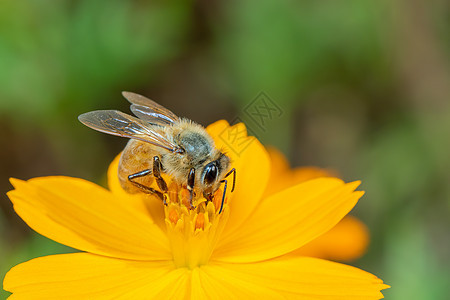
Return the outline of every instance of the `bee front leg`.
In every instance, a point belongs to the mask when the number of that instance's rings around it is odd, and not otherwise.
[[[153,174],[161,191],[165,193],[169,190],[165,181],[161,176],[162,163],[161,162],[159,156],[154,156],[153,159]]]
[[[222,197],[221,204],[219,212],[219,214],[222,212],[224,204],[227,188],[227,181],[228,180],[224,179],[220,181],[220,183],[224,183],[224,189]],[[232,172],[233,174],[233,183],[232,187],[231,192],[233,192],[235,188],[236,175],[236,171],[234,167],[233,169],[228,172],[224,177],[224,178],[228,177]]]
[[[209,202],[213,200],[214,196],[214,194],[212,193],[205,193],[207,192],[203,193],[204,198]]]
[[[190,194],[189,198],[190,208],[190,209],[194,209],[193,203],[192,203],[194,191],[195,177],[195,169],[193,168],[191,168],[188,177],[187,184],[187,188]]]
[[[227,187],[227,181],[228,180],[224,179],[219,183],[224,183],[224,189],[220,207],[219,214],[222,212],[224,204],[225,198]]]
[[[128,180],[134,185],[139,188],[145,193],[150,194],[154,194],[160,198],[163,201],[164,205],[167,205],[167,201],[165,196],[162,192],[158,191],[155,189],[144,185],[134,180],[137,178],[145,176],[152,174],[152,170],[151,169],[147,169],[142,171],[132,174],[128,176]]]

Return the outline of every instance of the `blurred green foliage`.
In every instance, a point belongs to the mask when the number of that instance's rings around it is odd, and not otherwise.
[[[1,109],[13,114],[19,110],[24,114],[32,112],[34,116],[42,116],[46,119],[54,114],[68,113],[75,109],[91,109],[99,105],[108,103],[104,93],[111,94],[110,89],[119,84],[138,85],[149,81],[155,73],[145,71],[155,68],[178,53],[187,28],[187,2],[175,1],[168,3],[149,4],[141,3],[138,7],[131,2],[117,1],[56,1],[3,1],[0,18],[1,30],[0,58],[2,66],[1,79],[2,98],[10,101],[1,101]],[[29,109],[23,110],[24,105]]]
[[[5,194],[10,188],[8,177],[28,178],[46,175],[61,174],[86,178],[103,184],[107,164],[124,146],[125,141],[91,131],[79,124],[75,117],[94,108],[129,110],[119,91],[128,90],[145,94],[172,109],[205,125],[217,118],[244,120],[250,131],[264,142],[281,148],[295,165],[313,165],[337,169],[346,180],[362,179],[366,194],[353,212],[369,225],[372,237],[370,251],[356,265],[375,273],[393,287],[385,292],[386,299],[448,299],[450,245],[448,237],[450,202],[450,125],[449,4],[445,1],[382,1],[368,0],[312,1],[264,0],[192,2],[188,1],[48,1],[7,1],[0,2],[0,130],[2,139],[0,181],[0,278],[13,265],[34,257],[71,250],[30,232],[14,212]],[[245,111],[262,90],[282,109],[283,114],[260,128]]]
[[[389,73],[385,55],[382,50],[383,39],[378,26],[383,17],[381,11],[383,4],[373,1],[357,1],[351,0],[335,2],[331,1],[321,4],[305,1],[296,3],[289,1],[264,0],[236,1],[225,9],[225,17],[217,28],[216,35],[218,57],[217,61],[223,62],[222,71],[230,78],[228,92],[241,108],[261,89],[266,91],[284,108],[286,115],[268,128],[270,141],[286,152],[290,152],[289,139],[292,128],[288,125],[293,117],[293,109],[308,98],[303,96],[331,81],[344,79],[350,83],[367,84],[367,82],[358,82],[368,68],[372,71],[371,77],[381,84]],[[287,131],[286,135],[276,135],[280,131]]]

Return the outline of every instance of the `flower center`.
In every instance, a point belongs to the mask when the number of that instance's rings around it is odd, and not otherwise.
[[[191,269],[208,263],[216,243],[226,223],[229,213],[229,206],[225,203],[222,211],[219,215],[223,191],[220,188],[215,194],[212,201],[208,201],[203,197],[196,197],[193,201],[194,209],[189,209],[190,205],[189,200],[189,192],[184,188],[179,189],[172,184],[169,189],[167,202],[168,204],[164,209],[167,232],[172,250],[174,263],[176,267],[186,267]]]

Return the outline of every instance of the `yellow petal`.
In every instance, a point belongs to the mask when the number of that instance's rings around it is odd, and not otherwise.
[[[224,268],[206,265],[196,269],[194,269],[192,274],[191,299],[284,299],[282,295],[272,289],[268,288],[256,281],[247,280],[244,278],[235,278],[227,270],[224,272],[219,272]]]
[[[85,253],[55,255],[37,258],[19,265],[11,269],[5,277],[3,285],[5,290],[12,292],[11,300],[50,299],[169,299],[167,296],[177,296],[170,299],[183,299],[187,289],[187,281],[190,273],[185,269],[175,269],[171,261],[151,261],[145,262],[116,259]]]
[[[305,181],[322,177],[334,177],[336,176],[335,172],[325,169],[314,167],[303,167],[292,169],[290,169],[287,159],[278,149],[269,146],[268,151],[271,162],[271,169],[269,183],[266,188],[264,195],[266,197],[280,191]]]
[[[213,265],[202,267],[206,273],[217,280],[226,280],[227,285],[232,290],[235,283],[239,286],[244,283],[253,284],[257,285],[264,289],[279,293],[286,298],[291,299],[366,299],[379,299],[384,298],[380,291],[381,290],[389,287],[383,284],[381,280],[375,276],[359,269],[349,266],[315,258],[303,257],[289,258],[284,257],[262,262],[245,264],[225,263],[217,263]],[[256,296],[262,296],[263,300],[267,298],[262,295],[253,295]]]
[[[336,178],[320,178],[305,182],[273,195],[266,199],[246,221],[232,238],[221,240],[211,259],[233,262],[251,262],[274,258],[292,251],[300,247],[329,230],[339,222],[354,206],[364,192],[353,192],[360,182],[355,182],[347,184]]]
[[[269,146],[268,148],[267,146],[267,151],[269,155],[271,163],[271,178],[275,179],[276,180],[278,176],[290,170],[290,168],[289,163],[287,159],[281,151],[274,147]]]
[[[244,124],[240,123],[230,127],[224,120],[211,124],[207,129],[215,141],[217,148],[225,150],[232,160],[232,166],[236,168],[236,187],[233,193],[228,192],[229,196],[230,215],[226,226],[223,233],[223,237],[231,236],[236,232],[240,230],[241,225],[255,209],[261,200],[262,194],[268,181],[270,172],[270,161],[269,156],[263,145],[255,137],[247,137],[246,129]],[[230,188],[232,178],[229,181]]]
[[[55,241],[80,250],[108,256],[141,260],[158,260],[171,258],[169,244],[167,238],[158,226],[154,224],[148,216],[124,203],[123,199],[104,189],[90,182],[80,179],[60,176],[35,178],[28,181],[10,179],[16,189],[8,193],[17,213],[28,225],[39,233]]]
[[[309,256],[344,261],[353,260],[360,257],[365,251],[369,242],[368,231],[365,225],[357,219],[350,216],[349,215],[329,231],[300,248],[291,253],[294,255]],[[336,175],[334,171],[312,167],[303,167],[291,169],[285,156],[277,148],[269,147],[268,151],[271,161],[271,176],[265,192],[265,196],[273,194],[289,187],[311,179]],[[293,197],[292,201],[297,201]]]
[[[223,133],[226,129],[230,127],[229,123],[225,120],[219,120],[207,126],[206,130],[211,136],[216,138],[223,134]]]
[[[295,184],[297,184],[305,181],[322,177],[335,177],[335,172],[330,171],[330,170],[318,168],[316,167],[302,167],[294,169],[293,169],[291,174],[292,180]]]
[[[369,241],[369,233],[367,228],[361,221],[354,217],[350,216],[346,216],[333,228],[304,246],[294,251],[290,254],[297,256],[309,256],[329,259],[343,261],[348,261],[356,259],[362,256],[366,251]]]
[[[288,188],[309,180],[324,177],[333,177],[332,172],[327,170],[314,167],[301,167],[292,170],[288,170],[285,172],[276,176],[272,173],[268,184],[265,190],[263,198],[267,198],[269,196]]]
[[[209,293],[206,292],[205,287],[200,278],[200,273],[199,268],[195,268],[192,272],[191,281],[191,299],[202,300],[218,298],[218,296],[216,295],[211,295],[211,292],[215,292],[216,291],[212,291]]]
[[[129,195],[126,191],[122,189],[119,179],[118,174],[118,168],[121,156],[120,152],[114,159],[111,163],[108,169],[107,173],[107,177],[109,190],[115,194],[122,196],[126,196],[125,197]]]

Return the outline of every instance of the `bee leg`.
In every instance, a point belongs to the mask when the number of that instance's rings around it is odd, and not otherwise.
[[[227,181],[228,180],[224,179],[220,181],[220,183],[224,183],[224,189],[222,198],[221,205],[219,212],[219,214],[222,212],[225,199],[227,187]],[[224,177],[224,178],[228,177],[232,172],[233,174],[233,185],[231,191],[232,192],[233,192],[235,188],[236,174],[236,169],[234,168],[228,172]]]
[[[159,191],[158,191],[153,188],[144,185],[140,183],[135,181],[135,178],[137,178],[145,176],[150,174],[153,172],[149,169],[147,169],[140,172],[135,173],[128,176],[128,180],[134,185],[139,188],[144,192],[148,194],[154,194],[160,198],[163,201],[164,205],[167,205],[167,201],[165,195]]]
[[[207,199],[208,202],[212,201],[214,197],[213,193],[204,193],[203,195],[205,199]]]
[[[167,184],[161,176],[161,172],[162,166],[160,159],[158,156],[154,156],[153,159],[153,174],[156,179],[158,186],[163,193],[166,193],[168,190]]]
[[[236,169],[234,168],[230,170],[224,177],[224,178],[228,177],[232,172],[233,174],[233,185],[231,191],[232,192],[233,192],[235,188],[236,174]]]
[[[224,190],[222,198],[221,205],[219,212],[219,214],[222,212],[225,198],[227,187],[227,181],[226,179],[222,179],[224,180],[220,181],[220,183],[225,183],[224,186]]]
[[[190,209],[194,209],[195,208],[192,203],[194,191],[195,175],[195,169],[193,168],[191,168],[188,177],[187,184],[187,188],[190,194],[189,198],[190,208]]]

